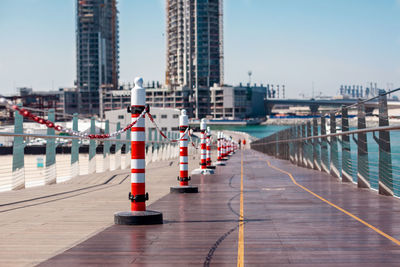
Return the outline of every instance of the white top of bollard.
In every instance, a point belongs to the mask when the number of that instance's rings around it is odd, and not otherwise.
[[[200,129],[201,130],[206,130],[206,123],[204,117],[202,120],[201,118]]]
[[[136,77],[134,82],[135,84],[135,85],[131,92],[131,105],[134,106],[144,106],[146,101],[145,90],[142,86],[143,84],[143,78],[139,77]]]
[[[141,77],[136,77],[134,81],[135,87],[140,87],[140,89],[143,85],[143,78]]]
[[[181,114],[179,118],[179,126],[187,126],[189,125],[188,116],[186,114],[186,110],[182,109],[181,112]]]

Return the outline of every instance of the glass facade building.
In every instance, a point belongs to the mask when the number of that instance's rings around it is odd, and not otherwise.
[[[76,20],[77,74],[77,82],[79,109],[79,113],[84,114],[98,114],[103,114],[101,92],[103,90],[117,89],[119,72],[118,66],[119,61],[118,52],[119,48],[118,39],[118,21],[117,0],[77,0],[76,5]]]

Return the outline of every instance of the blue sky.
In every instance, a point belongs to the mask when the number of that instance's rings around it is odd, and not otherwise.
[[[327,95],[335,95],[341,83],[365,85],[369,81],[377,82],[382,87],[386,87],[389,82],[396,88],[400,86],[400,1],[396,0],[224,0],[225,83],[234,84],[248,81],[247,71],[252,70],[253,74],[252,81],[259,83],[286,84],[287,95],[298,98],[301,93],[311,96],[313,82],[315,94],[321,92]],[[0,0],[0,94],[11,94],[15,87],[31,86],[36,90],[49,90],[64,86],[72,86],[76,76],[75,59],[75,19],[74,0]],[[164,80],[165,62],[165,13],[163,0],[119,0],[120,22],[120,81],[129,83],[138,75],[143,76],[145,80]]]

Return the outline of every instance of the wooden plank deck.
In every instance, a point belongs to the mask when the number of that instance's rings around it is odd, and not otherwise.
[[[65,182],[47,186],[32,187],[27,189],[0,193],[0,266],[33,266],[63,252],[113,224],[113,213],[120,210],[129,209],[128,193],[130,188],[130,169],[80,176]],[[149,204],[169,193],[169,187],[178,184],[176,178],[179,172],[178,159],[152,163],[146,168],[147,176],[146,186],[150,196]],[[198,157],[191,158],[190,170],[198,167]]]
[[[358,189],[352,184],[342,184],[327,174],[294,166],[284,161],[276,160],[250,150],[244,150],[243,154],[244,248],[244,264],[251,266],[400,266],[400,243],[395,243],[400,237],[400,200],[392,197],[379,196],[376,192],[364,189]],[[193,265],[216,266],[221,265],[232,266],[237,264],[240,196],[241,170],[241,157],[239,152],[234,155],[224,167],[218,167],[215,175],[192,177],[194,184],[199,184],[199,194],[170,194],[150,205],[149,209],[162,211],[165,219],[164,225],[139,226],[126,226],[114,225],[83,242],[39,265],[40,266],[116,266],[188,266]],[[270,161],[271,165],[292,174],[298,184],[305,187],[309,192],[294,183],[286,173],[268,166],[266,160]],[[382,232],[388,235],[383,237]]]

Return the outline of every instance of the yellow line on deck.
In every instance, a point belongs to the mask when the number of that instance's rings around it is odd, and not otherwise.
[[[294,184],[326,203],[342,212],[370,228],[379,234],[395,243],[396,244],[400,246],[400,241],[389,235],[385,233],[379,229],[366,222],[355,215],[334,204],[303,186],[297,183],[292,174],[279,168],[272,165],[271,165],[270,161],[267,160],[269,167],[273,168],[289,176]]]
[[[243,150],[241,150],[241,178],[240,197],[240,207],[239,226],[238,249],[237,266],[244,266],[244,231],[243,202]]]

